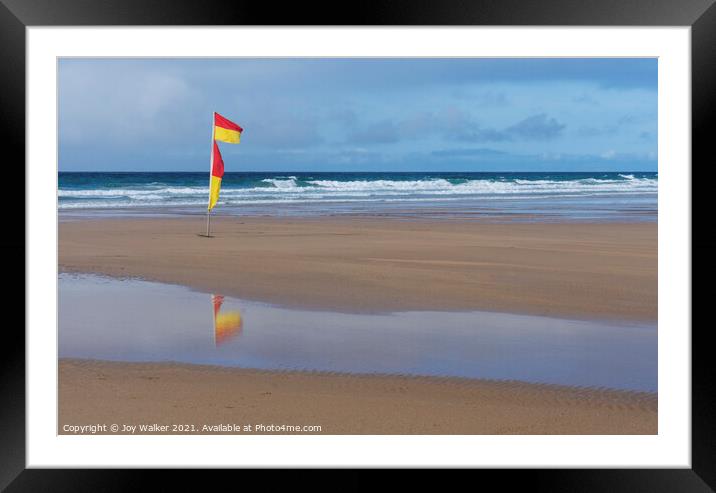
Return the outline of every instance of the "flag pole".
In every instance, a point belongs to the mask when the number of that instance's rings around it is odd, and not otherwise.
[[[212,113],[211,130],[211,142],[210,149],[211,147],[210,156],[210,172],[209,179],[210,177],[209,188],[209,205],[211,200],[211,179],[213,167],[213,162],[214,156],[213,149],[214,151],[215,131],[215,112]],[[210,226],[211,210],[209,207],[207,210],[207,222],[206,237],[211,237],[210,232]]]

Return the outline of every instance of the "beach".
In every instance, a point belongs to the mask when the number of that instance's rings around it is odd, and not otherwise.
[[[435,310],[481,310],[583,318],[656,321],[657,314],[657,226],[656,222],[627,223],[512,223],[494,224],[453,219],[435,220],[402,220],[360,217],[325,218],[219,217],[212,219],[214,239],[198,236],[205,231],[205,217],[190,218],[112,219],[61,222],[59,226],[59,272],[88,272],[117,277],[132,277],[187,286],[202,291],[290,306],[348,311]]]
[[[62,360],[59,364],[59,434],[74,434],[72,426],[120,423],[136,427],[133,431],[124,430],[121,434],[173,434],[173,424],[192,427],[183,433],[198,434],[236,433],[227,430],[227,426],[251,424],[250,434],[262,433],[321,434],[657,434],[657,399],[656,394],[465,379],[272,372],[191,365]],[[296,426],[298,430],[282,431],[282,425]],[[161,425],[148,432],[139,427]]]
[[[216,217],[212,220],[213,238],[202,237],[204,217],[183,218],[138,218],[89,219],[59,222],[59,268],[61,273],[92,273],[124,279],[133,278],[185,286],[201,292],[214,293],[295,308],[366,314],[416,310],[447,311],[478,310],[590,320],[595,319],[655,323],[657,315],[657,224],[653,222],[621,223],[490,223],[452,218],[403,220],[361,216],[298,218],[260,217]],[[194,423],[198,424],[246,423],[320,425],[318,433],[419,434],[657,434],[657,394],[509,381],[402,375],[350,374],[308,371],[273,371],[175,363],[130,362],[64,358],[59,361],[60,434],[64,425],[88,423]],[[191,432],[216,433],[217,428]]]

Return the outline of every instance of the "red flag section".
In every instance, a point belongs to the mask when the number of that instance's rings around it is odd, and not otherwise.
[[[213,143],[213,155],[211,175],[218,178],[222,178],[224,173],[224,163],[221,155],[216,140]]]
[[[214,114],[215,120],[215,126],[234,131],[240,132],[244,129],[237,124],[227,119],[221,115],[215,112]]]

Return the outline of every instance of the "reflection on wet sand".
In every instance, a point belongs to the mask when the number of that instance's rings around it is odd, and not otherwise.
[[[214,342],[216,347],[218,347],[241,333],[243,322],[241,315],[238,311],[221,312],[221,308],[224,300],[224,296],[212,294],[211,298],[213,309]]]
[[[426,311],[364,314],[291,309],[211,294],[213,336],[209,335],[207,295],[177,286],[134,280],[120,280],[88,275],[59,275],[59,357],[142,362],[165,361],[263,369],[440,376],[507,380],[650,391],[657,391],[657,328],[655,324],[620,323],[604,321],[584,321],[491,312],[448,312]],[[251,331],[243,330],[244,319],[250,319]]]

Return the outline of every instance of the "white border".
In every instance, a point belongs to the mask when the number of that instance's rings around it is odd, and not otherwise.
[[[213,28],[32,28],[27,29],[27,172],[27,246],[27,466],[146,467],[224,467],[266,465],[384,465],[407,466],[430,465],[564,467],[690,467],[690,251],[690,121],[690,28]],[[196,56],[460,56],[659,57],[659,335],[659,434],[655,436],[58,436],[56,418],[56,282],[57,278],[56,167],[56,60],[57,56]]]

